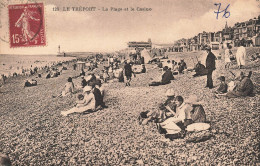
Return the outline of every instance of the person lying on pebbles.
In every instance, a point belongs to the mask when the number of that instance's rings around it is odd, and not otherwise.
[[[85,86],[83,90],[83,94],[79,94],[77,97],[76,106],[71,109],[67,111],[61,111],[61,115],[66,116],[73,113],[82,113],[86,111],[95,111],[95,106],[96,104],[95,97],[92,91],[92,87],[90,86]]]

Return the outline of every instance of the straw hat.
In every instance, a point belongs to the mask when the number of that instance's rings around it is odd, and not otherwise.
[[[185,100],[186,103],[195,104],[200,104],[204,103],[200,101],[199,100],[196,95],[191,95],[191,97],[190,95],[186,101]]]
[[[128,60],[127,59],[127,63],[130,63],[132,61]]]
[[[174,89],[170,88],[172,89],[168,89],[166,92],[166,96],[169,97],[175,96]]]
[[[83,88],[83,92],[88,92],[92,90],[91,86],[86,86]]]

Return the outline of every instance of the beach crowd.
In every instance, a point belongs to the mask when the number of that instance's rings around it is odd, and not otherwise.
[[[67,82],[58,96],[51,96],[54,98],[75,97],[75,106],[65,111],[61,111],[61,116],[68,116],[74,113],[80,113],[82,114],[94,112],[108,108],[104,99],[106,95],[107,88],[107,84],[117,81],[123,83],[127,87],[131,86],[131,80],[135,78],[137,74],[146,74],[147,70],[144,56],[142,56],[141,51],[137,49],[136,53],[131,53],[128,57],[120,57],[113,55],[109,55],[105,58],[99,54],[90,58],[81,59],[79,60],[89,64],[88,66],[80,66],[76,60],[63,62],[40,68],[34,68],[22,73],[27,73],[35,78],[25,81],[24,86],[26,88],[33,86],[37,86],[37,78],[45,77],[47,79],[51,79],[57,77],[62,74],[64,70],[73,70],[78,71],[78,76],[67,77]],[[230,72],[235,78],[230,82],[226,82],[226,79],[223,75],[218,78],[219,83],[216,87],[213,84],[212,74],[216,68],[216,62],[217,58],[211,50],[210,46],[206,47],[207,57],[204,65],[199,61],[192,67],[187,66],[186,62],[182,59],[178,62],[174,60],[170,60],[164,56],[152,56],[148,63],[153,64],[154,67],[162,69],[162,75],[157,77],[161,79],[149,83],[150,87],[169,84],[176,79],[176,75],[185,75],[190,72],[195,72],[194,77],[206,76],[207,80],[203,88],[216,89],[211,93],[214,93],[216,98],[221,98],[225,99],[250,96],[254,95],[254,85],[251,79],[253,72],[251,71],[247,74],[241,71],[246,65],[246,48],[241,44],[235,56],[231,51],[232,47],[230,45],[225,51],[224,59],[226,72]],[[165,135],[165,138],[171,140],[183,138],[190,132],[208,131],[211,127],[204,109],[203,104],[196,95],[192,94],[187,98],[175,94],[174,89],[165,89],[165,95],[167,99],[154,110],[144,110],[137,118],[140,125],[145,125],[152,121],[156,124],[158,132]],[[211,135],[207,136],[203,135],[196,139],[197,142],[210,139]],[[238,73],[234,73],[228,70],[233,65],[237,65]],[[2,86],[6,83],[7,77],[2,74]],[[75,86],[74,80],[80,80],[80,86]],[[259,53],[253,59],[259,61]],[[9,163],[2,158],[3,154],[0,161]]]

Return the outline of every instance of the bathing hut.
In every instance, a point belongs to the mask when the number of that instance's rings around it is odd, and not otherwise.
[[[77,63],[77,70],[84,70],[85,66],[85,62],[79,61]]]

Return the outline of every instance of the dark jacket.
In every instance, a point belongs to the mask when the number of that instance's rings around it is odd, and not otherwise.
[[[164,74],[162,76],[162,82],[161,80],[162,84],[167,84],[171,82],[171,80],[175,79],[174,78],[172,72],[170,70],[166,70]]]
[[[215,62],[216,57],[215,56],[212,52],[209,52],[208,56],[207,54],[206,63],[206,69],[211,70],[212,70],[212,71],[216,69]]]
[[[225,93],[227,92],[228,86],[226,83],[221,83],[218,89],[217,90],[218,92]]]
[[[196,74],[200,75],[204,75],[207,74],[205,69],[206,69],[204,65],[199,63],[197,65],[196,63],[195,69],[194,67]]]
[[[203,107],[201,106],[203,105],[193,105],[193,110],[191,112],[191,116],[192,120],[194,123],[198,123],[202,122],[202,123],[206,121],[206,115]]]
[[[132,72],[133,73],[131,65],[127,63],[127,65],[126,63],[124,67],[125,71],[125,76],[132,76]]]
[[[93,95],[94,93],[96,103],[95,105],[96,109],[99,105],[103,106],[104,105],[103,98],[99,89],[95,87],[93,90]]]

